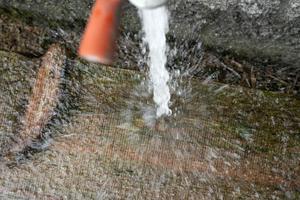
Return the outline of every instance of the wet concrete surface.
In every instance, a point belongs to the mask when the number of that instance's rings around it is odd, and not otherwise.
[[[154,120],[155,109],[150,94],[147,90],[144,74],[135,71],[119,69],[86,63],[80,60],[67,59],[63,67],[65,72],[60,86],[61,96],[56,111],[46,126],[46,131],[41,131],[41,135],[48,133],[44,141],[45,146],[38,151],[29,151],[23,158],[2,156],[0,168],[0,197],[6,199],[298,199],[300,180],[300,134],[300,100],[294,96],[214,83],[206,84],[194,78],[187,79],[183,77],[177,80],[178,85],[173,87],[172,103],[173,117]],[[17,137],[23,125],[21,119],[25,116],[41,62],[41,58],[29,58],[19,54],[0,51],[1,59],[0,100],[1,117],[0,122],[0,139],[1,149],[10,148],[9,141]]]

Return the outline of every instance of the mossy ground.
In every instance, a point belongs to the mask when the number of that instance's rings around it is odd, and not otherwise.
[[[219,84],[204,84],[196,79],[190,80],[193,95],[179,96],[173,95],[172,106],[174,113],[173,117],[156,120],[153,125],[148,125],[143,108],[154,109],[150,95],[146,96],[142,93],[143,89],[140,85],[145,76],[135,71],[117,69],[98,65],[91,65],[78,60],[70,60],[68,65],[69,71],[65,77],[65,88],[76,93],[77,98],[72,99],[77,106],[69,108],[68,120],[62,123],[49,125],[49,130],[53,132],[52,142],[48,150],[33,155],[19,164],[11,168],[4,163],[0,164],[0,197],[8,199],[131,199],[208,199],[212,198],[237,199],[255,199],[284,198],[297,199],[299,182],[300,140],[299,136],[300,102],[296,97],[283,94],[246,89],[242,87],[226,86]],[[11,110],[20,104],[20,98],[28,98],[32,86],[30,80],[34,78],[36,66],[38,59],[29,59],[14,53],[0,52],[2,65],[7,64],[2,74],[10,80],[16,72],[18,79],[23,80],[22,91],[13,85],[7,88],[7,81],[1,81],[1,94],[7,94],[5,99],[2,95],[1,107],[6,114],[1,121],[1,137],[6,134],[14,135],[13,128],[18,121],[7,124],[8,114],[17,118],[23,113]]]

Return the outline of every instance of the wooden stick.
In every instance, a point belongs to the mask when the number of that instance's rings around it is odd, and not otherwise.
[[[57,106],[60,94],[60,86],[62,75],[63,68],[65,60],[65,53],[62,47],[57,44],[53,44],[49,49],[42,59],[42,63],[40,68],[38,72],[37,78],[33,87],[31,96],[24,116],[22,122],[23,126],[22,126],[18,136],[17,143],[11,148],[10,153],[14,152],[18,152],[22,151],[25,147],[31,144],[32,140],[36,139],[40,134],[51,118],[55,114],[54,111],[55,107]]]

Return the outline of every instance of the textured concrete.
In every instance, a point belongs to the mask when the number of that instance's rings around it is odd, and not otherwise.
[[[143,75],[135,72],[96,65],[85,64],[77,60],[68,60],[65,67],[66,72],[64,76],[60,101],[56,114],[41,133],[51,135],[40,146],[40,151],[30,151],[23,155],[1,159],[0,170],[0,197],[6,199],[161,199],[270,199],[299,199],[299,150],[300,145],[299,130],[299,99],[286,95],[215,84],[205,85],[196,80],[182,81],[177,89],[181,94],[174,92],[172,108],[174,112],[173,118],[154,120],[154,108],[150,95],[142,83]],[[18,127],[22,126],[19,121],[26,113],[26,99],[30,99],[30,89],[35,81],[35,66],[39,63],[39,59],[32,59],[13,53],[1,52],[2,76],[0,83],[1,100],[0,104],[1,112],[0,135],[1,146],[9,148],[5,141],[18,136]],[[17,77],[23,82],[16,87],[13,77]],[[192,94],[189,88],[193,88]]]

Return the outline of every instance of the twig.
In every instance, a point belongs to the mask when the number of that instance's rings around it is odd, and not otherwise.
[[[14,144],[10,150],[10,153],[14,154],[19,152],[32,143],[32,141],[38,137],[53,115],[54,114],[54,110],[58,102],[60,93],[59,87],[61,82],[62,70],[65,60],[65,53],[63,49],[58,45],[52,45],[42,59],[42,63],[40,68],[38,72],[37,78],[32,90],[32,94],[29,101],[24,117],[22,121],[23,127],[22,127],[17,139],[18,141]]]
[[[221,65],[225,68],[230,71],[240,79],[241,79],[241,75],[233,69],[229,67],[222,62],[221,61]]]
[[[267,74],[267,76],[287,86],[290,85],[286,82],[270,74]]]

